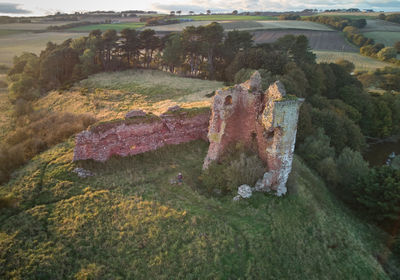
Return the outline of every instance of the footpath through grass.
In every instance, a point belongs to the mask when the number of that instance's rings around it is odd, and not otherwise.
[[[204,195],[199,184],[202,164],[208,145],[202,141],[165,147],[157,151],[126,158],[114,158],[103,164],[87,162],[78,164],[72,163],[73,139],[34,158],[28,165],[17,172],[14,179],[7,185],[0,187],[0,195],[11,195],[19,201],[17,208],[0,211],[0,278],[5,279],[132,279],[362,279],[388,279],[375,257],[386,251],[379,241],[384,235],[373,227],[366,226],[348,213],[330,194],[321,180],[295,158],[289,186],[290,194],[282,198],[257,193],[249,200],[232,203],[232,195],[220,198]],[[72,171],[78,165],[95,172],[96,176],[85,179],[78,178]],[[169,180],[175,177],[179,171],[184,174],[184,185],[169,185]]]

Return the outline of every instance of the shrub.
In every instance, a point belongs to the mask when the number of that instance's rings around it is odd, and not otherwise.
[[[96,120],[91,115],[77,115],[66,113],[52,113],[48,114],[36,112],[30,115],[27,119],[28,123],[22,127],[18,127],[14,132],[6,137],[5,142],[0,148],[0,183],[8,180],[11,172],[28,160],[39,153],[52,146],[65,140],[72,135],[85,129]]]
[[[379,223],[385,225],[392,227],[394,221],[397,221],[400,213],[400,171],[387,166],[384,166],[376,168],[370,169],[369,173],[365,176],[361,177],[357,184],[355,185],[354,192],[358,202],[364,213],[367,212],[366,216]]]
[[[354,151],[347,147],[345,147],[339,156],[337,160],[337,165],[339,174],[341,178],[342,191],[348,193],[346,192],[350,191],[357,182],[359,180],[368,174],[369,170],[368,163],[366,162],[358,151]]]
[[[335,62],[335,63],[343,67],[348,73],[352,73],[354,71],[355,67],[355,66],[352,62],[342,59]]]
[[[340,181],[340,174],[339,176],[337,165],[334,158],[330,157],[326,157],[328,158],[323,159],[317,168],[318,173],[325,179],[327,183],[333,186],[336,186]]]
[[[386,47],[382,49],[377,53],[378,60],[379,59],[385,61],[394,58],[396,58],[397,52],[397,50],[395,48],[391,47]]]
[[[254,185],[258,179],[262,178],[263,175],[266,170],[263,162],[254,152],[246,150],[239,145],[234,149],[228,149],[228,151],[220,162],[213,162],[203,173],[201,177],[203,187],[210,193],[216,190],[218,190],[225,194],[232,191],[236,191],[239,186],[243,184]]]
[[[320,162],[326,158],[334,157],[336,151],[330,145],[330,138],[325,134],[323,129],[319,128],[315,134],[307,137],[302,145],[301,144],[298,150],[299,153],[306,162],[312,167],[316,169]]]

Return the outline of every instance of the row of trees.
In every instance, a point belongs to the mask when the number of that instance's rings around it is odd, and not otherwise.
[[[9,88],[12,99],[16,100],[20,98],[31,100],[37,97],[40,92],[64,86],[86,77],[91,74],[101,71],[112,71],[138,67],[158,69],[174,72],[179,71],[180,75],[224,80],[224,68],[239,50],[248,49],[252,44],[251,36],[248,32],[232,31],[225,34],[221,25],[216,22],[206,26],[194,27],[188,27],[181,33],[167,35],[161,38],[157,36],[154,30],[148,29],[139,32],[133,29],[124,29],[119,34],[114,30],[108,30],[104,32],[97,30],[92,31],[89,36],[71,40],[67,40],[59,45],[49,42],[39,56],[31,53],[26,53],[14,59],[14,67],[8,72],[11,82]]]
[[[396,57],[398,52],[396,48],[391,46],[387,47],[383,44],[379,43],[375,43],[373,39],[365,37],[359,29],[365,27],[367,23],[365,19],[352,20],[350,19],[340,17],[320,16],[314,16],[305,19],[310,21],[322,23],[330,26],[338,30],[343,31],[347,39],[354,44],[360,48],[360,53],[363,55],[372,57],[380,60],[389,62],[400,65],[400,61]]]

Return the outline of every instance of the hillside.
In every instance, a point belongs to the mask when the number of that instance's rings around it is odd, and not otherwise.
[[[280,198],[259,194],[247,201],[233,203],[230,197],[210,197],[203,195],[198,183],[202,162],[207,150],[206,142],[197,142],[164,148],[158,151],[123,159],[113,159],[104,164],[80,163],[86,168],[94,172],[96,176],[81,180],[72,171],[77,165],[72,163],[73,140],[69,140],[34,158],[26,167],[19,170],[9,184],[0,188],[0,194],[10,193],[20,201],[18,207],[1,213],[0,277],[22,279],[48,278],[55,279],[65,279],[86,275],[101,279],[129,278],[144,279],[165,278],[243,278],[284,279],[343,279],[350,276],[361,279],[387,279],[376,258],[385,249],[374,241],[379,232],[364,225],[351,215],[330,195],[322,181],[303,165],[299,158],[295,159],[289,187],[290,195]],[[185,181],[182,186],[170,185],[168,181],[180,171],[184,173]]]

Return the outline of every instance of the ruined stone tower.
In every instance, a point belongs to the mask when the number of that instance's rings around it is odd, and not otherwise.
[[[211,162],[219,159],[230,144],[240,142],[246,146],[256,148],[261,159],[266,163],[268,170],[255,186],[258,191],[275,191],[279,197],[287,192],[286,183],[291,170],[297,129],[299,110],[303,100],[296,97],[287,95],[282,84],[278,81],[271,85],[267,91],[263,92],[261,88],[261,78],[259,73],[255,72],[248,82],[217,91],[214,99],[208,134],[210,146],[202,168],[207,168]]]

